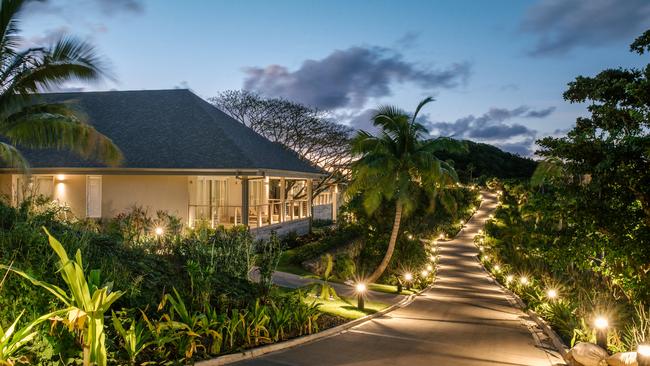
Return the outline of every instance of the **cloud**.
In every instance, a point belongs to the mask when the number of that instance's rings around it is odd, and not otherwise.
[[[56,28],[47,30],[41,35],[33,36],[23,40],[23,42],[26,47],[34,47],[48,45],[52,44],[58,40],[65,35],[70,33],[70,28],[67,26],[61,26]]]
[[[540,0],[529,8],[522,20],[520,28],[524,31],[532,34],[538,37],[537,42],[529,52],[532,56],[544,56],[565,54],[577,47],[588,47],[599,46],[621,40],[632,42],[633,37],[639,34],[650,26],[650,2],[646,0]]]
[[[377,110],[373,109],[366,109],[359,112],[339,113],[336,114],[336,119],[340,121],[346,121],[349,126],[356,130],[363,130],[372,134],[378,133],[378,128],[373,125],[372,119],[377,112]]]
[[[533,109],[527,106],[521,106],[513,109],[501,108],[492,108],[480,116],[470,115],[460,118],[452,122],[441,121],[425,123],[434,135],[449,136],[461,139],[467,139],[494,144],[505,150],[523,155],[532,155],[532,147],[537,135],[537,131],[528,127],[521,123],[511,123],[512,119],[538,119],[547,117],[554,112],[555,106],[541,109]]]
[[[417,46],[420,38],[420,34],[412,31],[408,31],[395,42],[395,47],[402,50],[411,49]]]
[[[298,70],[291,71],[285,66],[271,65],[264,68],[258,67],[250,67],[245,69],[244,89],[256,91],[269,97],[282,97],[316,107],[326,109],[350,108],[361,109],[369,99],[388,96],[392,94],[393,83],[411,83],[429,92],[434,89],[453,88],[465,83],[470,74],[471,67],[466,61],[452,64],[443,69],[426,68],[405,60],[400,52],[381,47],[352,47],[344,50],[336,50],[321,60],[305,60]]]
[[[144,6],[142,0],[93,0],[97,2],[102,11],[110,15],[121,12],[142,13],[144,10]]]

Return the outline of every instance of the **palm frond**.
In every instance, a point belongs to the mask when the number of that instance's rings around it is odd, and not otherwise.
[[[427,97],[420,102],[416,108],[416,109],[412,117],[412,119],[411,123],[415,123],[416,119],[417,118],[420,111],[425,105],[431,102],[435,101],[436,100],[432,97]]]
[[[28,162],[18,150],[13,146],[4,142],[0,142],[0,159],[9,167],[18,169],[24,171],[28,171],[30,166]]]
[[[42,148],[69,149],[87,158],[98,158],[110,165],[116,165],[120,163],[122,155],[118,147],[107,137],[90,125],[64,115],[43,113],[39,114],[28,114],[21,118],[13,119],[9,125],[2,129],[2,134],[9,138],[12,143],[30,148]]]

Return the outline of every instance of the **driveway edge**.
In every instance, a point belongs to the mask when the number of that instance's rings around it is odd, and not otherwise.
[[[254,348],[238,353],[221,356],[212,359],[196,362],[195,366],[211,366],[224,365],[251,359],[273,352],[281,351],[334,336],[342,333],[353,327],[360,325],[394,310],[408,305],[413,302],[418,295],[432,286],[430,285],[417,293],[409,295],[399,302],[377,312],[313,334],[299,337],[268,345]]]

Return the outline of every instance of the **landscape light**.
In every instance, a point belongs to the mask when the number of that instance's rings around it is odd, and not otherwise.
[[[357,306],[359,310],[364,310],[365,306],[364,294],[366,291],[366,286],[364,283],[360,282],[356,284],[355,289],[357,293]]]
[[[603,316],[599,316],[594,319],[594,324],[596,328],[596,341],[597,345],[604,349],[607,349],[607,332],[609,325],[608,319]]]
[[[485,249],[481,246],[479,246],[479,249],[482,253],[484,250]]]
[[[510,275],[506,276],[506,283],[509,283],[513,281],[514,280],[514,276],[513,275]]]
[[[436,259],[434,255],[431,255],[430,258],[431,261],[434,262],[436,261]]]
[[[444,233],[441,233],[439,236],[439,240],[443,240],[445,237]]]
[[[558,295],[556,290],[554,289],[551,289],[547,290],[547,297],[550,299],[556,299]]]
[[[460,224],[463,225],[465,224],[465,221],[464,220],[460,220]]]
[[[429,273],[428,272],[427,270],[423,270],[422,269],[421,274],[423,277],[427,277]]]
[[[413,239],[413,235],[412,234],[408,234],[408,239],[412,240]]]
[[[404,274],[404,278],[405,280],[411,282],[413,278],[412,274],[407,272],[407,273]]]
[[[650,366],[650,344],[639,344],[637,348],[637,352],[636,357],[638,366]]]
[[[154,231],[154,232],[156,236],[160,236],[164,234],[164,229],[161,227],[156,227]]]
[[[501,268],[500,265],[496,264],[497,265],[493,265],[495,266],[493,267],[496,272],[500,272]]]
[[[432,271],[433,270],[433,266],[429,264],[428,266],[427,264],[427,269],[428,271]]]
[[[522,285],[526,285],[530,282],[529,281],[528,277],[524,276],[521,276],[519,280]]]
[[[484,243],[484,238],[481,237],[480,239],[480,243]]]
[[[482,235],[483,234],[483,230],[481,228],[478,232],[479,235]]]
[[[489,261],[490,257],[489,255],[484,255],[483,258],[483,260],[488,261]]]

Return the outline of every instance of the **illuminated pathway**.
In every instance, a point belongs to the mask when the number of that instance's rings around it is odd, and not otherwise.
[[[363,324],[339,335],[241,363],[239,365],[375,365],[406,366],[514,365],[529,366],[561,364],[561,359],[546,351],[538,336],[534,336],[529,329],[531,322],[524,313],[512,305],[499,286],[492,282],[476,260],[477,250],[471,242],[497,204],[494,196],[484,193],[484,202],[479,210],[455,239],[440,244],[441,257],[437,280],[433,289],[425,292],[410,305]]]

